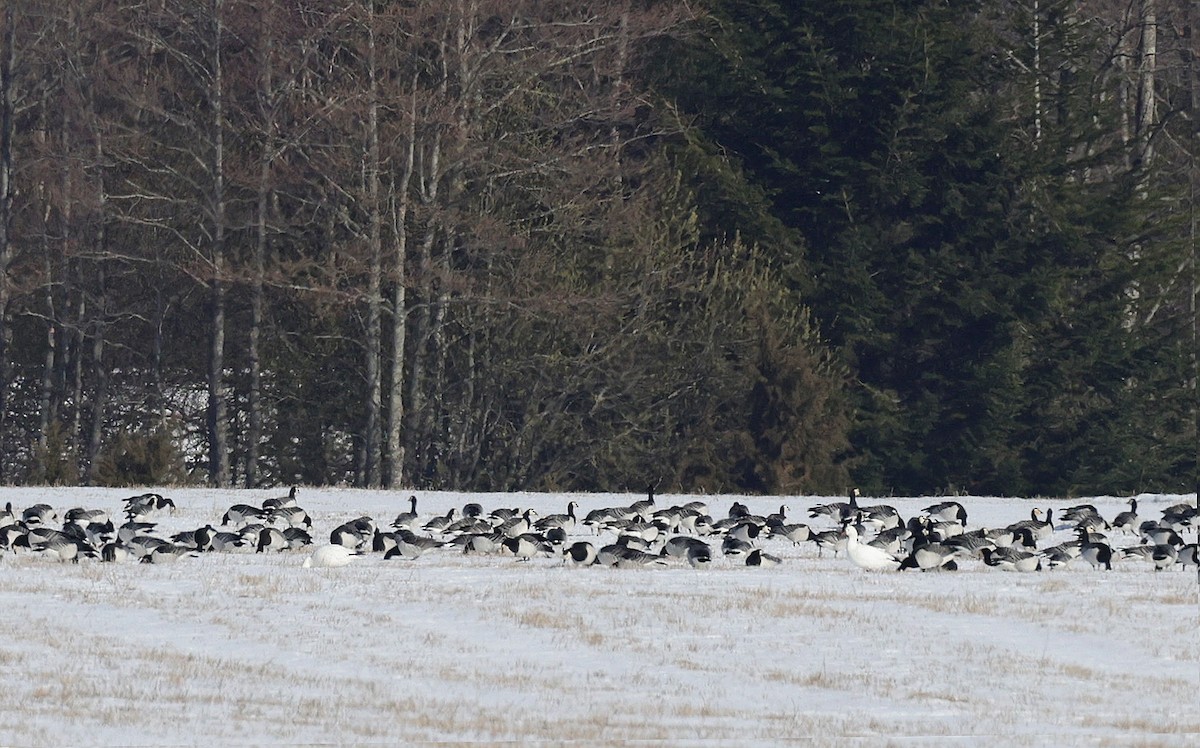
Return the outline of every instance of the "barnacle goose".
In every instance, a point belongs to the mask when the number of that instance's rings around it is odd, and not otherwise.
[[[1045,520],[1041,519],[1041,511],[1038,507],[1031,510],[1030,519],[1017,522],[1009,525],[1009,529],[1018,530],[1023,528],[1027,528],[1032,532],[1035,539],[1044,539],[1053,533],[1053,509],[1046,510]]]
[[[957,569],[957,563],[956,559],[960,552],[959,548],[946,544],[935,542],[922,542],[914,545],[911,552],[901,563],[900,569],[919,569],[923,571],[946,569],[951,570]]]
[[[441,547],[443,543],[431,537],[417,535],[411,531],[401,528],[394,533],[396,541],[396,547],[385,554],[385,558],[399,555],[409,559],[415,559],[421,556],[425,551]]]
[[[1189,543],[1180,548],[1177,553],[1177,562],[1185,568],[1190,566],[1195,567],[1200,567],[1200,554],[1197,543]]]
[[[766,517],[766,522],[767,526],[773,528],[777,526],[782,526],[787,524],[787,513],[791,509],[785,504],[780,506],[779,510]]]
[[[532,509],[527,509],[522,513],[502,521],[496,528],[500,532],[508,539],[514,539],[526,533],[531,529],[534,518],[538,514]]]
[[[1170,526],[1159,525],[1157,526],[1143,529],[1142,534],[1143,541],[1152,544],[1167,544],[1175,546],[1179,546],[1183,545],[1183,541],[1177,532]]]
[[[1157,544],[1155,545],[1145,545],[1130,547],[1122,549],[1122,558],[1140,558],[1150,561],[1154,564],[1156,571],[1160,571],[1173,565],[1178,560],[1178,550],[1174,545],[1166,544]]]
[[[712,552],[708,544],[701,541],[697,544],[690,546],[687,553],[687,560],[690,566],[694,568],[705,568],[711,565],[712,559]]]
[[[84,525],[91,523],[105,523],[109,521],[110,517],[108,512],[102,509],[85,509],[80,507],[69,510],[64,514],[64,522],[72,522]]]
[[[452,535],[490,533],[493,531],[493,526],[485,520],[479,517],[470,517],[464,516],[447,526],[441,534]]]
[[[955,522],[965,526],[967,518],[967,513],[965,508],[959,501],[948,500],[925,507],[922,511],[934,520]]]
[[[272,527],[264,527],[259,533],[256,549],[257,554],[269,551],[281,552],[290,548],[290,544],[287,539],[279,529]]]
[[[282,532],[289,545],[289,548],[294,549],[308,546],[312,544],[312,538],[309,532],[302,528],[296,527],[290,527],[282,529]]]
[[[78,563],[80,555],[95,555],[90,547],[82,545],[79,541],[70,539],[62,534],[32,545],[32,550],[60,561]]]
[[[497,553],[501,550],[501,543],[504,538],[500,533],[492,532],[490,533],[478,533],[460,536],[455,542],[461,541],[464,555],[472,553],[490,555]]]
[[[654,512],[655,500],[655,494],[653,486],[647,487],[647,498],[642,500],[637,501],[630,505],[629,510],[632,514],[648,518],[652,517]]]
[[[576,566],[586,566],[594,564],[597,557],[597,550],[591,543],[584,541],[578,541],[567,547],[564,551],[564,559],[569,561]]]
[[[417,505],[417,496],[411,495],[408,500],[410,503],[410,508],[408,511],[399,513],[392,523],[392,528],[399,528],[403,527],[412,530],[416,523],[418,518]]]
[[[26,526],[37,525],[46,525],[57,522],[59,518],[57,513],[50,504],[40,503],[31,506],[25,509],[22,514],[22,520]]]
[[[727,536],[722,543],[722,552],[725,557],[730,558],[745,558],[754,548],[747,542],[735,537]]]
[[[847,538],[846,533],[842,530],[827,530],[811,534],[811,539],[818,548],[818,557],[823,556],[823,552],[826,548],[831,549],[836,557],[838,553],[846,547],[847,543]]]
[[[601,547],[597,552],[597,564],[605,566],[615,566],[618,558],[621,553],[627,549],[625,546],[615,543]]]
[[[141,519],[165,510],[173,514],[177,509],[174,501],[157,493],[146,493],[136,496],[130,497],[125,500],[126,507],[125,512],[127,519],[134,520]]]
[[[659,555],[625,547],[617,554],[615,565],[618,568],[643,568],[651,566],[661,566],[666,564],[666,561]]]
[[[860,522],[872,525],[877,531],[893,529],[903,524],[898,509],[890,505],[878,504],[859,508]]]
[[[745,566],[761,566],[766,567],[777,566],[783,563],[781,559],[760,549],[755,549],[745,556]]]
[[[1021,572],[1041,571],[1041,558],[1040,554],[1020,550],[1012,547],[992,549],[987,547],[981,551],[985,564],[1005,570],[1013,570]]]
[[[298,488],[294,485],[290,487],[288,494],[284,496],[265,499],[262,503],[262,508],[268,512],[287,507],[293,507],[297,505],[296,493]]]
[[[544,531],[554,528],[560,528],[568,532],[574,529],[577,520],[575,512],[579,505],[572,500],[567,503],[567,509],[565,514],[552,514],[542,517],[533,523],[533,528],[540,531]]]
[[[196,550],[203,552],[213,550],[213,542],[216,532],[210,524],[197,529],[193,533],[193,539]]]
[[[385,533],[376,528],[373,538],[371,552],[386,553],[397,546],[397,539],[394,533]]]
[[[678,535],[667,540],[664,544],[662,550],[663,555],[670,557],[677,558],[686,559],[689,553],[694,548],[698,547],[709,548],[708,544],[699,538],[683,535]]]
[[[354,525],[353,523],[344,523],[333,530],[330,534],[330,544],[343,546],[356,551],[366,543],[364,537]]]
[[[860,494],[858,488],[851,489],[848,502],[833,502],[826,504],[813,506],[808,509],[810,518],[825,516],[836,522],[844,522],[854,517],[859,510],[857,499]]]
[[[963,553],[977,558],[981,557],[983,548],[995,548],[996,544],[982,534],[971,532],[947,538],[941,541],[944,545],[957,549]]]
[[[809,526],[805,524],[784,524],[772,528],[771,533],[771,537],[780,537],[788,540],[792,542],[793,546],[798,546],[810,539],[812,534]]]
[[[133,557],[128,550],[116,542],[110,542],[101,547],[100,558],[102,562],[111,563],[123,563],[132,559]]]
[[[549,555],[553,551],[539,536],[528,534],[520,534],[513,537],[506,537],[501,546],[520,561],[527,561],[540,553]]]
[[[1111,571],[1112,549],[1107,543],[1091,539],[1086,530],[1079,529],[1080,540],[1079,551],[1081,557],[1094,568],[1101,568]]]
[[[1122,532],[1135,533],[1139,523],[1139,519],[1137,513],[1137,499],[1132,497],[1129,501],[1130,509],[1117,514],[1112,523],[1112,528],[1121,530]]]
[[[245,539],[241,533],[219,531],[213,534],[211,547],[213,551],[220,552],[228,552],[242,547],[246,547],[250,545]]]
[[[14,524],[0,528],[0,547],[9,550],[14,550],[18,548],[30,548],[28,534],[22,526]]]
[[[751,544],[755,542],[763,531],[763,525],[743,520],[731,528],[727,530],[727,537],[732,537],[747,543]]]
[[[240,525],[255,521],[263,521],[266,517],[267,512],[259,507],[246,504],[235,504],[226,511],[222,518],[221,525],[224,526],[232,524],[236,525]]]
[[[648,542],[654,542],[658,537],[661,531],[658,525],[652,522],[638,521],[632,521],[625,524],[619,533],[623,536],[632,536],[637,537]]]
[[[122,542],[127,543],[135,537],[153,531],[157,523],[143,522],[139,522],[131,520],[126,522],[117,529],[117,539]]]
[[[599,534],[608,524],[617,517],[616,512],[611,508],[600,508],[590,511],[584,518],[581,524],[591,529],[594,534]]]
[[[285,522],[290,527],[302,526],[308,528],[312,528],[312,521],[306,510],[298,506],[293,505],[277,507],[271,511],[267,520],[272,523],[279,519]]]
[[[1080,504],[1063,509],[1060,513],[1060,518],[1065,522],[1078,524],[1079,522],[1100,517],[1099,512],[1093,504]]]

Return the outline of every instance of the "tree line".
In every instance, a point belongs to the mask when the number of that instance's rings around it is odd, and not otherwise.
[[[191,480],[220,486],[289,483],[500,490],[668,489],[789,493],[839,491],[1049,493],[1191,490],[1196,459],[1194,206],[1197,80],[1190,3],[1030,2],[625,0],[450,0],[426,3],[368,0],[25,0],[0,10],[0,481],[53,483]]]

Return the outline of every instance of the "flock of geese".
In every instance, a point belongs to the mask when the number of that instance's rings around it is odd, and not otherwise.
[[[1174,567],[1200,567],[1196,542],[1185,542],[1197,523],[1197,506],[1183,503],[1164,508],[1156,519],[1140,518],[1136,499],[1129,499],[1129,509],[1107,519],[1090,503],[1060,509],[1056,526],[1053,510],[1033,509],[1029,518],[999,528],[969,527],[966,508],[958,501],[936,502],[905,521],[895,507],[886,504],[860,505],[857,490],[846,500],[808,507],[808,522],[792,522],[786,505],[768,516],[753,514],[744,503],[734,501],[726,516],[715,520],[704,501],[659,507],[651,490],[646,498],[626,506],[599,508],[580,516],[578,502],[569,500],[564,513],[541,516],[531,508],[497,508],[487,511],[475,501],[433,516],[419,514],[417,497],[386,526],[366,515],[341,523],[316,543],[309,513],[299,506],[294,486],[287,495],[268,499],[257,505],[234,503],[215,524],[168,535],[158,533],[158,516],[175,511],[174,501],[154,492],[125,498],[123,514],[115,519],[102,509],[72,508],[61,515],[49,504],[36,504],[18,512],[9,504],[0,514],[0,553],[36,553],[66,562],[88,557],[107,562],[163,563],[211,552],[275,552],[306,549],[305,567],[340,567],[366,554],[381,554],[383,559],[413,560],[429,552],[508,556],[524,562],[536,557],[560,558],[567,565],[627,568],[680,565],[702,568],[721,558],[726,565],[773,566],[783,563],[774,544],[814,546],[819,557],[829,551],[868,571],[950,571],[969,559],[1003,570],[1035,572],[1081,562],[1106,571],[1122,559],[1148,562],[1158,571]],[[1050,545],[1055,530],[1070,530],[1073,539]]]
[[[1185,535],[1194,529],[1198,513],[1195,504],[1180,503],[1162,509],[1159,519],[1139,518],[1136,498],[1128,501],[1130,508],[1107,520],[1093,504],[1079,504],[1062,509],[1056,526],[1053,509],[1032,508],[1029,518],[1001,527],[968,529],[966,508],[958,501],[945,501],[925,507],[919,515],[903,521],[894,507],[887,505],[859,506],[855,491],[848,501],[810,507],[810,517],[826,516],[836,523],[825,543],[836,550],[844,547],[847,557],[856,565],[869,571],[919,570],[956,570],[962,560],[975,559],[990,567],[1019,572],[1034,572],[1064,567],[1080,559],[1095,569],[1111,570],[1113,563],[1121,559],[1149,561],[1157,572],[1174,567],[1200,569],[1197,542],[1186,542]],[[1050,545],[1056,530],[1068,530],[1074,538]],[[866,533],[874,537],[864,543]]]

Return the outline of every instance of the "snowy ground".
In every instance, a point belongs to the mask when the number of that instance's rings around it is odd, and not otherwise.
[[[1184,745],[1200,740],[1200,612],[1195,571],[1155,571],[1147,561],[1119,560],[1108,573],[1083,564],[1025,575],[967,562],[955,573],[868,573],[813,546],[768,539],[762,546],[785,560],[778,568],[751,568],[717,558],[709,570],[679,565],[658,569],[572,568],[550,558],[477,557],[438,549],[410,562],[366,555],[344,569],[302,569],[305,552],[206,554],[167,565],[62,563],[18,552],[0,560],[0,668],[0,745],[392,744],[451,741],[607,744],[649,740],[670,744],[774,745],[782,741],[940,744],[1002,737],[1006,743]],[[319,539],[344,520],[370,514],[385,526],[408,505],[408,493],[300,488],[300,504],[312,514]],[[469,501],[558,513],[574,497],[581,510],[629,504],[640,496],[418,493],[420,514],[430,517]],[[214,523],[232,503],[257,503],[280,492],[190,489],[165,492],[179,507],[157,530],[161,535]],[[0,502],[119,510],[130,489],[3,489]],[[1061,508],[1078,502],[964,498],[971,526],[1001,526],[1027,517],[1032,506]],[[807,521],[806,507],[829,500],[810,497],[756,498],[704,496],[714,517],[724,517],[735,498],[764,515],[787,503],[793,521]],[[1181,496],[1141,496],[1139,515],[1152,519]],[[932,501],[920,498],[888,500],[907,518]],[[1124,499],[1090,499],[1109,518],[1128,507]],[[697,498],[660,495],[659,507]],[[1063,528],[1052,542],[1074,537]]]

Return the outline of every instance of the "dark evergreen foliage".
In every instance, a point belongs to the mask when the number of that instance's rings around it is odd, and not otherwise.
[[[1194,441],[1186,368],[1189,348],[1176,302],[1159,294],[1173,285],[1167,256],[1178,266],[1185,234],[1158,205],[1171,204],[1172,187],[1125,168],[1132,144],[1120,141],[1115,96],[1098,97],[1104,74],[1103,43],[1064,6],[1044,10],[1039,63],[1052,73],[1033,81],[1028,17],[1012,12],[990,16],[976,3],[850,1],[814,3],[712,1],[704,31],[689,43],[682,75],[663,77],[684,111],[698,117],[700,128],[771,201],[767,211],[795,231],[813,279],[800,282],[823,331],[855,374],[852,449],[855,481],[872,492],[1070,493],[1084,491],[1186,490],[1195,464],[1186,447]],[[1174,320],[1142,324],[1147,306],[1175,309]],[[718,198],[700,206],[717,222],[730,216]],[[1152,417],[1159,394],[1174,391],[1170,409]],[[1041,97],[1034,123],[1034,85]],[[764,225],[760,216],[743,225]]]
[[[1136,63],[1145,30],[1101,4],[886,0],[513,3],[504,13],[458,4],[159,3],[150,9],[79,0],[15,6],[3,37],[17,62],[1,93],[0,168],[12,164],[0,225],[0,476],[37,481],[162,482],[201,472],[226,431],[234,482],[372,484],[393,470],[404,484],[427,488],[588,490],[638,487],[715,491],[920,493],[1072,494],[1192,489],[1196,467],[1194,204],[1194,53],[1171,4],[1158,4],[1158,58],[1190,62],[1179,68]]]

